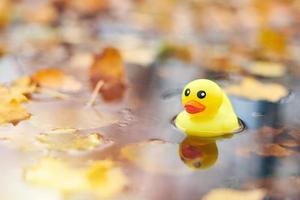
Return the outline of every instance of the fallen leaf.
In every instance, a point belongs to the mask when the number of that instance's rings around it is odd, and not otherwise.
[[[102,198],[108,198],[118,194],[122,191],[124,187],[127,183],[127,179],[122,171],[113,161],[109,160],[104,160],[94,161],[89,164],[85,166],[79,167],[72,166],[71,163],[55,158],[51,157],[47,157],[42,159],[35,165],[31,167],[26,168],[24,172],[24,177],[27,182],[36,186],[44,187],[49,188],[56,189],[60,191],[65,194],[72,194],[88,192],[97,195]]]
[[[72,1],[64,0],[68,6],[72,8],[85,15],[92,15],[100,12],[105,10],[109,8],[109,1],[105,0],[87,0],[84,2],[83,2],[80,0],[74,0]]]
[[[280,177],[274,177],[259,179],[246,183],[243,187],[243,188],[247,189],[264,188],[267,192],[266,199],[285,199],[298,200],[300,195],[299,189],[300,187],[300,178],[296,176],[287,176],[289,177],[283,176],[284,177],[278,176]]]
[[[271,78],[284,76],[286,72],[286,67],[283,65],[279,63],[269,62],[258,61],[253,63],[252,63],[249,68],[250,73],[261,76],[266,77],[271,77]]]
[[[54,23],[58,18],[58,13],[54,6],[52,4],[48,3],[41,3],[43,4],[32,5],[23,9],[24,14],[23,18],[32,23],[49,24]]]
[[[277,143],[280,145],[284,147],[287,147],[294,148],[299,146],[299,143],[297,141],[290,139],[283,139],[285,140],[281,140]]]
[[[117,165],[112,161],[110,160],[105,160],[103,161],[97,161],[93,162],[87,170],[86,173],[86,177],[89,183],[89,187],[99,195],[99,196],[107,198],[112,196],[122,191],[122,190],[127,183],[127,179],[120,168],[115,166]]]
[[[292,130],[288,132],[289,135],[297,141],[300,142],[300,131],[298,130]]]
[[[103,87],[101,88],[100,92],[103,98],[108,101],[113,100],[118,100],[122,98],[124,94],[126,86],[125,80],[125,76],[124,63],[120,53],[117,49],[110,47],[106,47],[101,54],[95,56],[92,65],[90,66],[89,75],[91,84],[94,89],[99,81],[103,81],[104,83]]]
[[[295,152],[294,151],[287,149],[277,144],[264,144],[260,146],[259,146],[254,150],[256,154],[260,155],[261,156],[271,156],[282,157],[286,157],[291,155]]]
[[[269,57],[269,56],[273,57],[282,58],[286,55],[287,51],[287,39],[284,33],[280,31],[276,31],[275,29],[267,28],[263,28],[259,30],[258,31],[258,42],[261,48],[261,50],[262,54]]]
[[[77,81],[73,76],[67,75],[62,71],[58,69],[54,68],[49,68],[45,69],[42,69],[34,73],[31,77],[33,82],[42,87],[44,87],[58,90],[68,92],[78,92],[82,87],[81,83]]]
[[[0,124],[10,123],[15,124],[16,124],[22,120],[28,119],[30,116],[25,107],[23,107],[20,103],[13,101],[12,102],[6,103],[1,103],[0,110]]]
[[[227,188],[219,188],[211,191],[202,198],[202,200],[222,200],[226,199],[231,200],[263,200],[266,195],[266,191],[263,189],[243,190],[239,190]]]
[[[226,90],[227,93],[232,95],[239,96],[250,99],[251,100],[265,100],[273,102],[277,102],[278,101],[282,98],[287,96],[288,94],[288,90],[283,86],[279,84],[273,83],[263,83],[253,78],[247,77],[241,81],[241,83],[227,87]]]
[[[108,141],[103,138],[99,133],[81,134],[80,132],[75,129],[57,129],[55,130],[43,133],[37,136],[38,141],[39,141],[47,146],[49,150],[64,151],[70,152],[85,151],[92,150],[98,147],[108,143]]]
[[[36,84],[33,83],[30,77],[26,76],[25,76],[16,80],[12,83],[10,88],[11,92],[17,94],[21,94],[27,97],[36,92]]]
[[[157,56],[159,60],[165,60],[169,58],[175,58],[181,60],[185,62],[190,63],[192,62],[192,52],[191,47],[187,45],[171,44],[165,44],[161,47],[160,51]]]
[[[261,144],[262,143],[271,143],[276,140],[274,139],[281,134],[283,134],[283,129],[279,128],[275,128],[267,126],[264,126],[258,130],[255,136],[255,140],[256,142]]]
[[[1,0],[0,3],[0,30],[3,26],[4,27],[9,24],[12,14],[11,15],[12,11],[12,5],[11,0]]]

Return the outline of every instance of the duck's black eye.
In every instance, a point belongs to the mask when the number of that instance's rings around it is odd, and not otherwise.
[[[184,93],[186,95],[184,96],[189,96],[191,91],[189,90],[191,89],[186,89]]]
[[[199,92],[198,90],[197,97],[201,99],[205,98],[206,94],[206,92],[201,90]]]

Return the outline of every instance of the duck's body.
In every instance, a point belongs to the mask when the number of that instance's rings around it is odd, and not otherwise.
[[[211,81],[203,79],[199,79],[188,84],[186,87],[182,96],[182,100],[185,107],[185,110],[180,113],[176,118],[175,123],[177,127],[188,135],[202,137],[215,137],[223,135],[232,133],[240,129],[239,121],[226,94],[220,89],[218,85]],[[187,96],[186,90],[190,90],[189,94]],[[198,93],[202,91],[202,95]]]

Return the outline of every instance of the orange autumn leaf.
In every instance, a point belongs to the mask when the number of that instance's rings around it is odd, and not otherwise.
[[[103,81],[104,84],[100,91],[104,99],[109,101],[112,100],[117,100],[121,98],[124,94],[125,88],[126,88],[125,77],[124,63],[122,57],[120,53],[117,49],[110,47],[106,47],[101,54],[95,56],[92,64],[89,71],[89,75],[91,84],[94,89],[99,81]]]
[[[31,76],[33,82],[39,85],[39,86],[53,89],[62,90],[60,91],[74,92],[79,91],[81,88],[81,83],[71,76],[67,75],[62,71],[58,69],[54,68],[48,68],[46,69],[42,69],[38,71]]]

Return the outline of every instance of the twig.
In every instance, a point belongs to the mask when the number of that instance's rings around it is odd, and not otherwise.
[[[97,97],[100,90],[103,86],[104,85],[104,81],[103,80],[99,80],[96,85],[96,87],[95,87],[91,96],[89,100],[86,105],[88,107],[89,107],[93,106],[95,102]]]

